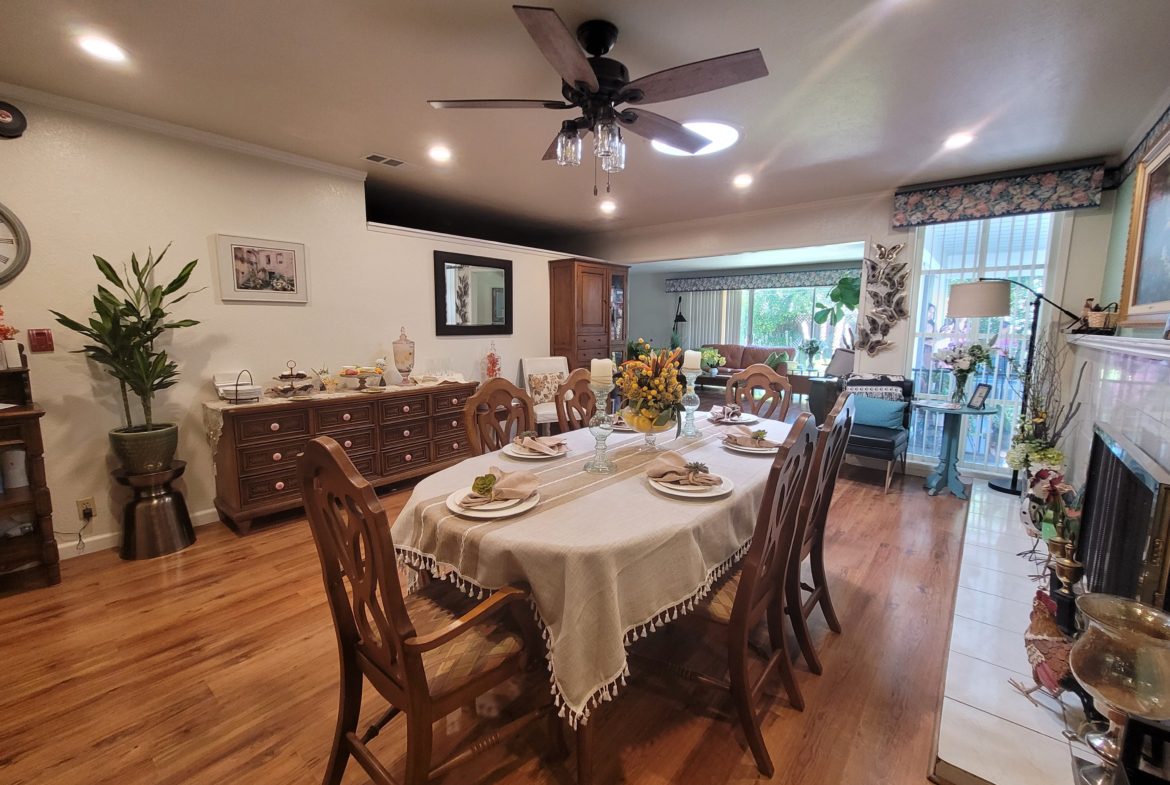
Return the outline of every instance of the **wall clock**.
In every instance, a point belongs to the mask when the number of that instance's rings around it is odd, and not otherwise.
[[[26,265],[30,254],[30,244],[28,232],[13,212],[0,203],[0,286],[16,277]]]

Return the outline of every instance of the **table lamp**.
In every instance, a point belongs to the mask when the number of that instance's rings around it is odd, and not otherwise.
[[[1039,322],[1040,307],[1042,302],[1046,302],[1077,321],[1081,318],[1061,306],[1037,291],[1015,280],[1000,278],[981,278],[977,281],[952,284],[948,295],[947,318],[963,318],[1003,317],[1011,314],[1011,285],[1020,286],[1034,295],[1032,306],[1033,311],[1023,379],[1023,387],[1020,410],[1021,416],[1025,416],[1028,408],[1033,357]],[[1019,495],[1022,491],[1018,470],[1013,470],[1010,483],[990,482],[989,487],[1000,492]]]

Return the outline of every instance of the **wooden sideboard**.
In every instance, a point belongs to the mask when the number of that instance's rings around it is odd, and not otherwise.
[[[456,463],[471,454],[463,419],[463,406],[478,384],[446,382],[439,385],[341,397],[324,396],[278,402],[225,407],[215,458],[217,510],[223,520],[246,534],[256,517],[295,509],[303,506],[296,459],[309,439],[323,434],[334,438],[345,449],[359,472],[378,488],[429,474]]]
[[[19,351],[24,367],[0,370],[0,402],[16,405],[9,408],[0,409],[0,452],[11,449],[24,450],[28,484],[24,487],[4,488],[0,493],[0,522],[18,521],[32,523],[31,531],[14,537],[0,537],[0,593],[60,583],[59,553],[53,531],[51,498],[46,479],[40,421],[45,413],[32,400],[29,372],[24,356],[24,347],[20,346]]]
[[[627,338],[627,299],[628,267],[618,265],[574,259],[550,260],[550,354],[567,357],[570,370],[589,367],[592,359],[618,355],[618,361],[624,360]]]

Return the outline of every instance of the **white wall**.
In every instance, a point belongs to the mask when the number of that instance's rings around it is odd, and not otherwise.
[[[111,492],[107,431],[121,424],[116,385],[79,355],[70,353],[82,340],[54,323],[49,308],[77,317],[88,315],[91,295],[100,278],[90,256],[96,253],[115,263],[171,242],[169,274],[192,257],[201,260],[190,285],[207,288],[178,305],[177,315],[202,320],[202,325],[179,332],[169,350],[182,368],[181,382],[157,398],[155,419],[181,423],[180,457],[187,460],[186,489],[188,504],[197,521],[211,520],[214,488],[210,451],[202,431],[201,403],[213,396],[210,374],[247,367],[262,384],[293,358],[301,369],[367,362],[389,353],[402,325],[415,338],[420,371],[451,369],[479,379],[482,359],[492,338],[438,338],[434,334],[432,253],[438,249],[514,260],[514,335],[493,338],[512,377],[521,356],[548,353],[548,260],[558,254],[388,227],[367,227],[361,181],[197,144],[23,102],[30,129],[18,140],[0,140],[0,171],[4,172],[3,202],[27,225],[33,252],[27,270],[0,291],[9,322],[22,329],[52,327],[57,351],[30,356],[34,395],[45,411],[46,463],[59,532],[77,529],[73,500],[94,495],[100,513],[91,528],[96,545],[115,545],[122,489]],[[308,305],[222,304],[216,295],[215,235],[219,233],[302,242],[309,252],[310,301]]]

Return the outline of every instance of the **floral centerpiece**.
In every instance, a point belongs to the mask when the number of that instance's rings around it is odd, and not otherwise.
[[[707,373],[715,373],[715,369],[726,365],[726,359],[716,348],[707,346],[701,348],[701,357],[700,364],[703,371]]]
[[[968,345],[959,343],[940,350],[933,354],[933,360],[945,366],[951,371],[954,381],[951,394],[952,402],[961,404],[965,398],[965,388],[968,378],[982,366],[988,366],[994,350],[993,344],[986,346],[976,342]]]
[[[653,350],[652,342],[640,337],[636,339],[628,342],[627,347],[626,360],[637,360],[645,356],[650,354]]]
[[[1030,376],[1023,381],[1028,393],[1027,411],[1022,413],[1005,460],[1010,469],[1035,473],[1045,469],[1062,470],[1066,457],[1057,445],[1081,408],[1078,398],[1086,367],[1083,362],[1077,372],[1066,404],[1062,399],[1066,393],[1061,384],[1068,354],[1067,348],[1058,342],[1055,335],[1046,334],[1036,343]]]
[[[621,394],[621,416],[628,425],[637,431],[645,434],[646,449],[655,451],[655,434],[672,428],[681,429],[681,424],[678,414],[682,409],[681,401],[685,391],[679,380],[679,360],[682,353],[681,349],[653,351],[623,363],[616,385]]]
[[[820,340],[810,338],[802,343],[799,348],[800,352],[807,356],[807,367],[811,369],[813,366],[813,358],[822,351],[822,345]]]
[[[0,305],[0,341],[12,340],[19,333],[18,329],[3,322],[5,317],[3,307]]]

